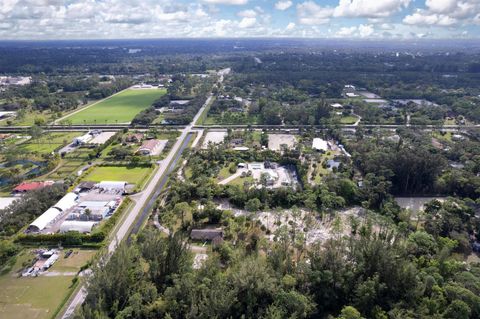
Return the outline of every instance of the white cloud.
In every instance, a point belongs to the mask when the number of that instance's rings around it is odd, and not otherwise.
[[[332,6],[321,5],[325,1],[315,0],[303,0],[297,4],[292,0],[279,0],[269,1],[276,6],[266,9],[266,0],[201,0],[195,1],[145,0],[0,0],[0,39],[116,38],[194,37],[300,36],[305,37],[397,37],[457,37],[471,25],[468,37],[479,37],[480,13],[480,0],[335,0]],[[279,24],[273,22],[272,11],[281,9],[295,11],[291,7],[296,7],[297,21],[291,21],[283,16]],[[235,20],[217,4],[228,4],[239,5],[249,3],[251,7],[240,7]],[[403,23],[399,23],[390,16],[413,4],[422,8],[413,9],[404,19]],[[351,27],[351,21],[359,21],[356,27]]]
[[[433,12],[440,13],[446,13],[453,10],[455,8],[457,4],[457,0],[426,0],[425,4],[428,9]]]
[[[411,0],[340,0],[338,5],[335,9],[333,15],[336,17],[367,17],[372,18],[387,17],[401,10],[406,7],[410,4]]]
[[[480,0],[426,0],[425,5],[427,9],[417,9],[411,14],[406,16],[403,20],[405,24],[409,25],[430,26],[434,25],[441,26],[453,26],[461,23],[466,24],[475,24],[475,16],[480,10]]]
[[[288,31],[290,31],[294,29],[296,25],[295,23],[291,22],[286,26],[285,30],[286,29]]]
[[[366,25],[362,24],[358,26],[345,27],[341,27],[335,34],[335,36],[340,37],[352,38],[355,37],[367,38],[373,35],[374,33],[374,29],[372,25]]]
[[[355,26],[351,26],[353,27],[341,27],[339,31],[336,32],[336,35],[340,37],[348,37],[353,36],[353,34],[357,31],[357,27]]]
[[[241,17],[252,18],[257,16],[257,12],[254,10],[248,9],[250,10],[244,10],[239,12],[238,15],[239,16]]]
[[[411,0],[339,0],[337,7],[322,6],[313,1],[310,0],[297,5],[297,11],[300,24],[312,25],[328,23],[332,17],[339,17],[356,18],[358,17],[369,18],[371,23],[379,23],[384,22],[384,18],[388,17],[405,8],[410,4]]]
[[[234,5],[244,5],[248,3],[248,0],[203,0],[203,2],[211,4],[217,4]]]
[[[0,3],[0,13],[2,13],[4,14],[9,12],[14,8],[18,1],[19,0],[2,0]]]
[[[370,25],[363,25],[363,24],[358,27],[358,32],[359,36],[363,38],[371,36],[374,32],[374,30],[372,26]]]
[[[241,28],[249,28],[253,27],[256,23],[256,18],[252,17],[245,17],[239,22],[238,26]]]
[[[298,19],[301,24],[309,25],[313,25],[324,24],[329,22],[332,15],[334,9],[330,7],[323,7],[319,5],[312,1],[307,1],[297,5],[297,11]]]
[[[429,25],[450,26],[456,24],[457,20],[446,15],[432,14],[427,13],[419,10],[419,11],[405,17],[402,21],[406,24],[413,25]]]
[[[282,11],[286,10],[292,6],[292,1],[288,0],[282,0],[275,3],[275,8]]]

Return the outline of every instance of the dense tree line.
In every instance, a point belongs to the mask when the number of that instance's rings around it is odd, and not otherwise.
[[[0,235],[5,236],[10,236],[18,232],[21,228],[30,223],[64,196],[67,186],[63,184],[54,184],[40,189],[29,192],[4,209],[0,210]]]
[[[76,318],[295,318],[410,318],[477,318],[480,314],[480,267],[473,265],[465,265],[455,259],[452,253],[459,250],[460,242],[429,226],[422,230],[398,228],[387,222],[376,228],[368,221],[350,220],[351,232],[346,236],[336,236],[326,242],[299,253],[302,240],[286,229],[281,227],[275,234],[275,240],[271,243],[260,240],[262,235],[256,224],[247,222],[237,234],[241,239],[215,247],[208,260],[199,270],[192,269],[192,259],[181,232],[167,238],[152,230],[145,231],[131,247],[122,244],[106,265],[95,269],[89,284],[89,293],[86,301]],[[430,210],[449,212],[449,217],[465,215],[465,205],[449,203],[442,204],[432,203]],[[460,221],[456,227],[462,227]]]

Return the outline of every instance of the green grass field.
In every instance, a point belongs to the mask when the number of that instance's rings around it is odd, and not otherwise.
[[[436,131],[431,135],[436,138],[442,140],[450,142],[452,141],[452,135],[454,135],[450,132],[446,132],[443,134],[437,131]]]
[[[34,140],[30,140],[20,145],[22,148],[30,152],[35,152],[43,154],[51,153],[58,148],[72,142],[74,138],[83,134],[82,132],[64,132],[60,133],[48,133],[43,135],[39,138]]]
[[[9,125],[6,121],[10,120],[14,126],[30,126],[34,124],[36,119],[42,120],[46,123],[50,122],[51,121],[54,114],[48,111],[43,112],[28,110],[30,111],[27,111],[24,118],[20,119],[19,119],[15,117],[5,119],[0,121],[0,126],[4,126]]]
[[[48,277],[46,276],[22,278],[17,278],[16,274],[22,267],[23,262],[33,257],[29,251],[25,250],[20,253],[12,270],[8,273],[0,276],[0,318],[19,319],[29,318],[36,319],[44,319],[51,318],[56,309],[60,306],[63,300],[71,290],[72,280],[75,276],[65,275]],[[63,255],[59,258],[59,263],[63,259]]]
[[[353,124],[359,119],[355,116],[349,115],[345,116],[342,116],[340,120],[340,123],[343,124]]]
[[[138,186],[148,179],[149,174],[151,173],[153,169],[148,167],[136,167],[114,166],[97,166],[89,173],[82,180],[89,181],[97,182],[104,181],[125,181],[129,183],[134,184]]]
[[[79,112],[68,117],[66,120],[70,120],[74,124],[104,124],[129,123],[138,113],[147,108],[158,98],[166,93],[166,90],[162,89],[129,89],[91,106]]]
[[[245,177],[238,177],[228,183],[228,185],[234,185],[238,186],[243,187],[244,183],[247,182],[253,184],[255,181],[253,177],[251,176],[247,176]]]
[[[73,249],[73,253],[67,258],[64,258],[64,254],[62,253],[59,258],[57,262],[51,267],[50,271],[67,272],[78,272],[82,266],[88,263],[89,260],[95,255],[97,251],[93,250]],[[67,249],[63,252],[65,252],[69,249]]]

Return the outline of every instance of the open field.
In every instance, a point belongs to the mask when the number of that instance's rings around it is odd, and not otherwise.
[[[243,187],[244,183],[247,182],[251,184],[253,184],[255,181],[253,177],[252,176],[248,176],[244,177],[243,178],[239,176],[240,177],[235,178],[235,179],[228,183],[228,185],[234,185],[238,186]]]
[[[56,149],[69,143],[76,137],[82,135],[82,132],[62,132],[60,133],[48,133],[43,135],[39,138],[34,140],[32,139],[25,143],[21,144],[22,148],[30,152],[36,152],[44,154],[50,153],[56,150]]]
[[[33,257],[26,249],[18,257],[12,271],[0,277],[0,318],[19,319],[29,318],[36,319],[45,319],[50,318],[55,311],[60,305],[71,289],[73,276],[69,275],[51,276],[45,276],[22,278],[17,278],[16,274],[22,267],[22,263]],[[60,262],[63,258],[63,254],[59,260]]]
[[[64,258],[64,254],[61,254],[58,260],[50,269],[51,271],[66,272],[78,272],[81,268],[83,266],[88,263],[89,260],[95,255],[97,251],[93,250],[73,249],[73,253],[67,258]],[[65,252],[69,249],[65,249],[64,252]]]
[[[138,186],[148,179],[149,174],[152,172],[152,168],[146,167],[137,167],[115,166],[97,166],[89,173],[82,180],[97,182],[104,181],[124,181]]]
[[[359,119],[355,116],[351,115],[346,115],[348,116],[342,116],[340,120],[340,123],[343,124],[353,124]]]
[[[268,143],[268,147],[270,150],[279,151],[282,149],[282,145],[285,145],[287,149],[291,149],[295,146],[296,142],[296,138],[294,135],[286,134],[269,134],[268,137],[269,138]]]
[[[166,93],[166,90],[162,89],[128,89],[116,95],[104,100],[68,117],[67,120],[70,120],[74,124],[90,124],[94,123],[103,124],[129,123],[135,116],[137,114],[151,105],[159,97]]]
[[[445,141],[451,142],[452,140],[452,132],[444,132],[443,134],[437,131],[434,131],[432,134],[434,138],[436,138]]]
[[[227,133],[226,131],[210,131],[212,132],[207,132],[207,133],[204,138],[203,144],[202,145],[202,149],[207,149],[209,144],[219,144],[223,142],[225,137],[226,137]]]
[[[5,126],[10,124],[6,123],[10,121],[13,123],[10,125],[19,126],[30,126],[34,124],[36,120],[41,121],[45,121],[43,122],[47,123],[53,119],[54,114],[48,111],[41,112],[39,111],[29,111],[31,110],[27,111],[24,117],[20,119],[15,117],[4,119],[0,121],[0,126]]]

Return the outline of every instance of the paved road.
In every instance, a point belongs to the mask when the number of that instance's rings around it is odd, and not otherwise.
[[[192,136],[192,129],[206,108],[212,100],[212,95],[210,94],[204,104],[197,113],[193,119],[192,123],[184,128],[181,134],[165,159],[159,163],[160,167],[141,193],[139,198],[135,198],[135,203],[122,223],[117,229],[111,242],[108,247],[108,254],[111,255],[115,250],[119,243],[128,235],[132,225],[134,226],[133,231],[141,225],[142,218],[140,218],[138,223],[134,225],[135,222],[140,213],[148,212],[150,204],[154,202],[155,195],[160,192],[166,183],[169,174],[174,168],[176,163],[180,158],[181,152],[188,144]],[[84,302],[87,292],[84,284],[71,300],[61,319],[66,319],[70,317],[78,306]],[[224,69],[218,72],[220,76],[219,83],[223,81],[225,75],[229,73],[231,69]],[[199,137],[196,141],[197,144]]]
[[[160,162],[160,167],[142,192],[140,198],[136,199],[135,203],[122,223],[108,246],[108,253],[112,254],[120,242],[128,235],[132,225],[137,228],[140,222],[134,225],[135,221],[141,212],[145,213],[148,209],[149,200],[161,191],[167,180],[168,174],[175,167],[175,163],[179,160],[181,154],[180,149],[186,147],[191,137],[192,128],[198,120],[207,106],[212,100],[211,94],[195,116],[191,124],[187,126],[183,129],[181,134],[165,159]],[[83,285],[71,301],[61,319],[66,319],[70,317],[78,306],[85,300],[86,294],[86,289]],[[154,203],[154,199],[150,203]]]

